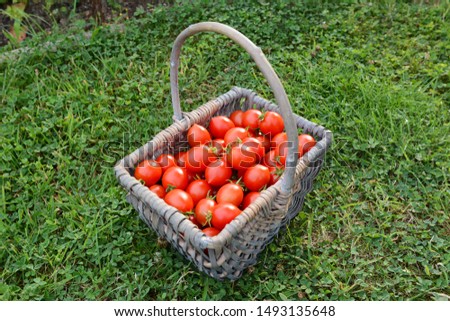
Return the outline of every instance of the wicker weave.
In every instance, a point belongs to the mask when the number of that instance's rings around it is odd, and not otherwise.
[[[171,153],[188,148],[186,133],[194,122],[207,127],[210,119],[218,115],[229,115],[236,110],[246,110],[252,108],[277,111],[283,115],[283,110],[278,106],[258,96],[251,90],[233,87],[230,91],[190,112],[182,113],[180,118],[175,112],[175,122],[166,129],[159,133],[149,142],[120,161],[115,167],[115,173],[119,182],[128,192],[127,199],[139,213],[142,220],[160,236],[168,241],[186,258],[194,263],[199,269],[215,279],[237,280],[246,268],[256,263],[258,255],[289,222],[297,215],[301,208],[306,194],[312,189],[313,181],[322,166],[324,156],[331,143],[331,132],[320,126],[292,113],[290,121],[295,124],[295,133],[300,127],[303,133],[308,133],[316,137],[318,143],[293,166],[290,186],[286,188],[288,168],[277,183],[262,192],[259,198],[247,208],[215,237],[208,237],[179,211],[166,203],[133,177],[135,167],[144,159],[155,158],[164,153]]]

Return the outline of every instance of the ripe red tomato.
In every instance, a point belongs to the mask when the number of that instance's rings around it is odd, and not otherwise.
[[[187,134],[188,144],[192,147],[205,144],[211,141],[211,137],[210,134],[206,128],[200,125],[196,124],[195,124],[188,130]]]
[[[209,131],[214,138],[221,138],[223,139],[227,131],[232,128],[236,126],[235,125],[228,117],[222,116],[215,116],[217,117],[213,117],[210,121],[209,127]]]
[[[228,165],[237,170],[242,170],[248,168],[252,166],[257,162],[257,158],[255,153],[247,150],[243,147],[242,143],[231,148],[226,156],[227,156],[227,161]]]
[[[191,172],[195,173],[199,173],[203,172],[206,168],[208,164],[217,159],[217,158],[212,151],[211,148],[206,145],[199,145],[201,146],[196,146],[192,148],[187,152],[186,161],[186,168]]]
[[[264,157],[265,153],[265,150],[263,146],[259,140],[253,137],[246,137],[242,142],[242,148],[246,151],[247,151],[255,158],[257,162]]]
[[[269,111],[263,114],[263,118],[259,121],[259,127],[262,133],[266,135],[271,135],[269,136],[273,137],[277,134],[283,132],[284,128],[284,123],[283,119],[280,114],[279,114],[275,112]]]
[[[279,133],[272,137],[271,142],[271,147],[274,148],[278,148],[276,147],[282,144],[286,144],[288,140],[287,134],[284,132],[280,133]]]
[[[205,235],[209,237],[212,237],[218,235],[220,232],[221,231],[213,227],[207,227],[202,230]],[[207,252],[207,251],[208,250],[204,251]]]
[[[239,206],[244,198],[244,194],[243,189],[240,185],[233,183],[229,183],[222,186],[217,193],[216,198],[216,200],[218,204],[225,203],[230,203],[236,205],[234,206]]]
[[[195,206],[201,199],[202,199],[206,198],[211,192],[211,186],[204,180],[199,179],[201,180],[195,180],[189,184],[187,188],[186,187],[186,192],[191,195],[192,198]]]
[[[223,185],[231,178],[232,174],[232,168],[228,167],[225,161],[221,159],[220,159],[215,162],[210,164],[206,169],[205,172],[205,176],[206,182],[212,186],[218,187]]]
[[[213,199],[205,198],[199,201],[195,208],[195,215],[196,219],[202,227],[203,226],[209,226],[211,225],[212,213],[214,208],[217,204]]]
[[[174,156],[176,160],[178,166],[184,168],[186,166],[187,152],[188,151],[183,151],[178,153]]]
[[[267,186],[270,181],[270,173],[269,169],[265,166],[258,164],[252,167],[251,167],[245,172],[243,180],[246,187],[251,191],[257,191],[261,190],[265,186]]]
[[[302,134],[298,136],[298,149],[299,157],[303,156],[305,154],[316,145],[316,143],[315,139],[311,136],[307,134]]]
[[[228,203],[222,203],[214,207],[213,212],[213,216],[211,222],[213,227],[218,228],[216,229],[221,230],[229,223],[241,213],[241,210],[236,206],[232,204]]]
[[[265,154],[265,155],[262,161],[261,160],[261,164],[267,167],[275,167],[281,165],[279,158],[277,154],[277,150],[273,149],[272,150]]]
[[[254,109],[250,109],[246,111],[245,111],[243,115],[243,119],[242,119],[244,127],[248,128],[254,131],[258,129],[259,127],[259,120],[262,114],[260,110]]]
[[[149,187],[149,190],[156,194],[158,197],[164,199],[166,192],[163,186],[159,185],[151,185],[153,186]]]
[[[187,187],[188,183],[188,175],[186,170],[180,167],[176,166],[167,169],[165,173],[163,174],[162,179],[162,183],[163,187],[167,190],[169,188],[181,189],[183,190]]]
[[[282,167],[271,167],[269,168],[270,174],[270,178],[269,185],[273,185],[274,184],[278,181],[282,174],[283,174],[284,170]]]
[[[244,112],[241,110],[235,110],[230,116],[230,118],[233,122],[236,127],[245,127],[243,124],[243,116]]]
[[[162,170],[162,174],[163,173],[170,167],[177,166],[176,161],[174,156],[169,154],[162,154],[158,156],[155,161],[159,164]]]
[[[223,153],[225,148],[225,144],[223,139],[215,139],[209,144],[211,152],[215,154],[216,156],[220,157]]]
[[[166,194],[164,200],[167,204],[172,206],[176,208],[181,212],[185,213],[190,212],[193,210],[194,206],[193,201],[190,195],[184,191],[180,189],[174,189]]]
[[[271,147],[271,143],[269,138],[266,136],[260,135],[258,135],[254,137],[258,140],[259,140],[264,148],[265,153],[269,152]]]
[[[194,215],[189,215],[188,217],[189,221],[190,221],[195,225],[200,228],[201,228],[201,226],[196,219]]]
[[[162,170],[158,163],[152,160],[144,160],[143,162],[139,163],[135,170],[135,171],[134,175],[136,179],[144,181],[144,184],[148,187],[149,187],[157,183],[161,177],[162,173]]]
[[[250,192],[245,196],[243,201],[241,205],[241,208],[244,209],[246,208],[258,198],[260,194],[259,192],[253,191],[254,192]]]
[[[225,146],[227,146],[230,144],[241,141],[250,136],[247,130],[241,127],[235,127],[233,128],[232,128],[225,134],[224,139]]]

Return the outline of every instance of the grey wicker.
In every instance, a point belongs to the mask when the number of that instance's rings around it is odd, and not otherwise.
[[[312,189],[313,181],[321,168],[325,154],[331,143],[332,135],[329,130],[292,113],[288,98],[280,81],[260,49],[247,38],[231,27],[216,22],[205,22],[192,25],[183,31],[176,39],[171,56],[171,75],[172,99],[174,110],[174,123],[143,146],[119,161],[115,167],[115,173],[119,182],[128,192],[127,199],[139,213],[141,219],[161,237],[165,239],[186,258],[194,263],[199,269],[215,279],[222,280],[226,279],[235,280],[241,277],[244,270],[257,262],[258,255],[273,239],[300,211],[307,193]],[[133,177],[134,170],[139,163],[145,159],[154,158],[163,153],[170,153],[188,147],[186,136],[187,130],[195,123],[207,126],[210,119],[217,115],[229,115],[234,111],[239,109],[246,110],[251,108],[277,111],[282,115],[290,144],[287,157],[285,172],[279,181],[262,192],[259,198],[247,208],[215,237],[208,237],[179,211],[166,203]],[[250,90],[236,87],[190,112],[181,112],[178,87],[178,70],[181,48],[186,38],[202,31],[213,31],[227,36],[242,46],[252,57],[266,78],[274,93],[278,106],[260,97]],[[315,137],[318,143],[309,152],[299,159],[296,154],[299,128]]]

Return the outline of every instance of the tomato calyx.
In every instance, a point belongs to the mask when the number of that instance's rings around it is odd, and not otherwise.
[[[169,184],[167,188],[166,187],[166,191],[167,193],[177,188],[176,187],[176,186]]]

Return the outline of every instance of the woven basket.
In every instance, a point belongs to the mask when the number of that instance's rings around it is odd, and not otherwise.
[[[220,23],[206,22],[193,25],[184,30],[176,39],[171,56],[171,77],[172,99],[174,110],[174,123],[154,137],[151,141],[118,162],[114,170],[119,183],[128,191],[127,199],[140,214],[140,218],[162,238],[166,240],[186,258],[195,264],[201,271],[218,280],[228,279],[233,280],[240,278],[244,270],[257,262],[258,255],[273,239],[300,211],[306,195],[312,188],[313,182],[322,165],[324,156],[331,143],[331,132],[320,126],[292,113],[290,105],[282,84],[260,49],[247,38],[236,30]],[[229,115],[236,110],[246,110],[251,108],[276,111],[283,116],[289,143],[285,172],[277,183],[261,192],[260,197],[229,224],[215,237],[208,237],[175,208],[168,205],[133,177],[135,167],[145,159],[155,158],[164,153],[171,153],[188,148],[186,133],[193,123],[207,127],[210,119],[218,115]],[[202,31],[213,31],[227,36],[242,46],[251,56],[266,78],[274,93],[278,106],[258,96],[250,90],[236,87],[190,112],[181,113],[178,86],[178,71],[180,51],[186,38]],[[297,160],[298,128],[316,138],[317,144],[301,158]]]

